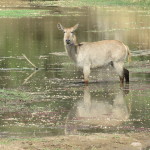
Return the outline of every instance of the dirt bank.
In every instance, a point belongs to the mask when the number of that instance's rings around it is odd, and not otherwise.
[[[139,150],[143,149],[145,150],[149,150],[150,148],[150,142],[149,144],[150,134],[148,133],[143,133],[115,134],[105,134],[104,133],[100,134],[86,135],[60,136],[41,138],[21,139],[0,139],[0,149],[7,150],[34,150],[61,150],[92,150]]]

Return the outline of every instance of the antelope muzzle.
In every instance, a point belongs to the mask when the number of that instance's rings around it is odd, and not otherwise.
[[[72,43],[71,42],[68,38],[66,41],[66,45],[67,43],[68,45]]]

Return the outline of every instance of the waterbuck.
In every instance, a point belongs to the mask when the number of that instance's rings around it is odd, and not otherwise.
[[[129,72],[128,70],[124,68],[124,62],[127,56],[128,56],[128,60],[130,57],[130,52],[128,47],[121,42],[116,40],[104,40],[96,42],[83,42],[79,44],[77,42],[76,37],[74,33],[78,27],[79,25],[80,24],[76,24],[75,26],[68,28],[64,28],[59,22],[57,25],[58,29],[63,31],[64,33],[64,45],[67,52],[70,58],[75,62],[78,67],[83,68],[84,80],[85,83],[88,83],[89,79],[90,71],[91,68],[101,67],[106,65],[111,64],[115,69],[120,78],[120,82],[122,86],[124,82],[124,77],[127,84],[129,81]]]

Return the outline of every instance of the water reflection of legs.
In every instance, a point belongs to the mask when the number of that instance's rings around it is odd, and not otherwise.
[[[115,127],[121,124],[129,118],[130,111],[129,113],[127,106],[127,105],[124,99],[125,95],[128,94],[128,85],[124,88],[126,89],[120,89],[118,86],[118,90],[115,85],[110,85],[102,87],[99,85],[90,85],[84,87],[83,95],[83,99],[77,102],[73,108],[69,113],[66,122],[66,133],[73,134],[77,133],[77,131],[81,131],[86,129],[87,130],[94,127],[98,127],[102,128],[105,127]]]

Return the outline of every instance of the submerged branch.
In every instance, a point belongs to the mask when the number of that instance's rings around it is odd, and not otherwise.
[[[31,74],[24,80],[23,85],[27,83],[28,81],[33,75],[37,73],[37,71],[35,71]]]

